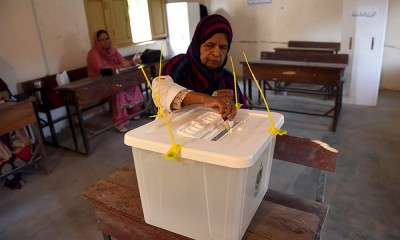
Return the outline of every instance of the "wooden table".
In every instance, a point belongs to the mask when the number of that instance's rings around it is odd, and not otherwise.
[[[291,111],[283,109],[270,108],[275,110],[306,114],[333,118],[332,130],[336,131],[337,124],[342,102],[342,76],[347,64],[310,62],[294,61],[272,60],[253,60],[248,63],[258,81],[275,81],[289,83],[313,84],[318,85],[331,86],[334,91],[335,99],[333,107],[322,113],[315,113],[300,111]],[[251,93],[253,79],[246,62],[241,62],[243,67],[243,80],[244,93],[248,99],[250,108],[261,108],[254,105],[252,101],[252,91]],[[269,85],[270,89],[274,89]]]
[[[34,134],[36,140],[36,144],[34,146],[32,157],[28,164],[23,167],[34,164],[41,160],[42,166],[46,173],[48,172],[48,168],[45,159],[45,152],[40,132],[38,126],[33,106],[33,102],[35,101],[35,97],[29,97],[29,99],[18,102],[6,102],[0,104],[0,135],[2,135],[26,126],[30,125]],[[10,174],[21,169],[18,168],[13,170]]]
[[[83,113],[82,113],[84,109],[96,104],[109,97],[114,95],[119,92],[132,87],[145,83],[147,88],[146,80],[141,70],[137,68],[131,68],[111,76],[101,76],[90,78],[85,78],[56,88],[60,93],[66,105],[67,114],[69,121],[76,151],[80,152],[74,128],[72,126],[72,119],[73,115],[76,115],[79,125],[82,139],[85,150],[85,153],[89,155],[91,151],[89,143],[89,139],[90,139],[127,120],[147,110],[149,99],[147,99],[146,108],[134,114],[129,115],[128,117],[122,120],[95,132],[91,131],[89,136],[84,124]],[[151,75],[151,70],[155,65],[150,64],[144,66],[145,72],[150,80]],[[74,109],[75,113],[71,111]]]
[[[132,163],[84,190],[82,194],[84,198],[91,202],[94,206],[98,228],[103,233],[104,239],[111,239],[111,237],[122,240],[125,239],[167,240],[171,239],[180,240],[187,240],[188,238],[180,235],[145,223],[141,204],[139,191],[133,162]],[[242,239],[253,240],[310,240],[314,238],[319,222],[319,218],[314,214],[287,207],[263,200],[260,206]]]

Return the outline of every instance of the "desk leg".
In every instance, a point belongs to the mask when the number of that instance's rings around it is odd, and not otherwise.
[[[56,145],[58,145],[58,141],[56,133],[54,126],[54,124],[51,113],[49,110],[48,112],[46,112],[47,121],[51,134],[53,142]]]
[[[40,154],[42,157],[41,162],[42,160],[42,166],[45,171],[46,174],[50,173],[49,172],[49,168],[47,163],[46,154],[44,147],[43,139],[42,138],[40,133],[39,126],[37,122],[35,122],[31,124],[31,127],[39,146],[40,150]]]
[[[243,92],[245,100],[247,100],[247,86],[246,82],[247,80],[244,76],[243,81]]]
[[[78,151],[78,147],[76,135],[73,125],[72,117],[71,113],[70,106],[68,106],[67,104],[66,109],[67,114],[70,127],[73,138],[75,149],[77,151]]]
[[[251,79],[247,79],[248,83],[248,86],[249,90],[248,88],[249,93],[249,97],[252,101],[252,80]]]
[[[325,170],[320,170],[318,177],[317,186],[316,197],[316,201],[319,202],[323,203],[324,201],[324,196],[326,181],[327,171]]]
[[[85,130],[83,117],[82,112],[78,106],[74,106],[76,107],[76,111],[80,128],[81,133],[83,142],[85,149],[87,155],[90,155],[91,152],[88,138]]]
[[[39,114],[36,110],[35,108],[35,113],[38,124],[38,126],[40,133],[41,139],[44,140],[44,136],[43,129],[41,126],[41,121],[45,121],[41,119]]]
[[[339,116],[341,111],[342,106],[343,94],[343,89],[344,81],[342,80],[340,84],[340,86],[341,87],[337,88],[337,90],[340,96],[339,97],[339,114],[338,112]]]
[[[245,99],[246,100],[248,104],[248,107],[250,110],[253,105],[254,105],[252,101],[252,80],[244,77],[243,80],[243,91]],[[248,83],[248,87],[247,85]]]
[[[252,80],[253,79],[250,78],[246,79],[246,80],[248,87],[248,94],[247,99],[249,108],[250,110],[253,105],[254,107],[253,98],[253,89]]]
[[[335,100],[334,112],[333,121],[332,131],[335,132],[336,130],[339,115],[341,106],[341,93],[342,89],[341,87],[341,83],[339,83],[337,87],[337,90]]]

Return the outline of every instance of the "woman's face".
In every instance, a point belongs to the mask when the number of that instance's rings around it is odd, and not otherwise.
[[[215,69],[222,66],[226,57],[228,50],[228,39],[226,34],[224,33],[217,33],[203,43],[201,44],[200,51],[200,57],[201,63],[210,69]]]
[[[100,44],[101,48],[106,49],[108,49],[110,47],[111,43],[111,41],[109,37],[106,33],[103,33],[99,35],[98,40]]]

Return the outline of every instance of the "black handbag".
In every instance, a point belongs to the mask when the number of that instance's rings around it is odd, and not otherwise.
[[[150,49],[146,49],[144,50],[146,51],[142,52],[141,57],[142,63],[152,63],[159,62],[160,60],[161,50]]]

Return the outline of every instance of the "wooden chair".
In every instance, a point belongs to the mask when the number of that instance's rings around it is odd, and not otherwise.
[[[319,175],[317,181],[316,197],[315,201],[302,198],[289,194],[269,189],[265,195],[264,200],[288,207],[307,212],[312,213],[318,216],[320,220],[315,239],[317,240],[321,239],[321,232],[329,210],[329,205],[323,203],[326,181],[327,171],[334,172],[336,171],[336,163],[338,154],[337,150],[332,148],[324,142],[287,135],[277,136],[275,146],[274,155],[274,159],[276,159],[309,167],[319,170]]]

